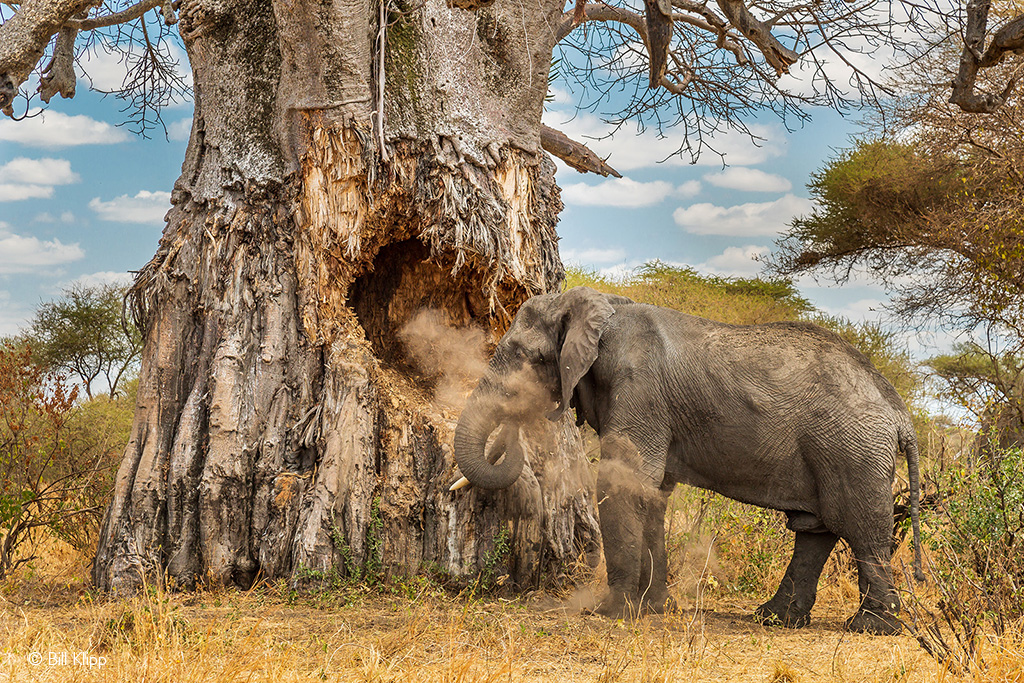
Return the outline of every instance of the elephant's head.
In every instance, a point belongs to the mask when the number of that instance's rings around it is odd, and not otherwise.
[[[520,475],[524,460],[518,441],[518,425],[546,414],[551,421],[557,420],[568,406],[575,387],[597,358],[599,342],[603,328],[614,312],[613,303],[630,303],[628,298],[605,295],[587,287],[577,287],[563,293],[535,296],[522,305],[508,331],[499,342],[486,372],[466,404],[455,432],[455,457],[461,471],[470,483],[485,489],[500,489],[512,485]],[[504,426],[494,452],[485,457],[484,448],[489,436],[498,426]],[[504,449],[507,455],[501,463],[492,464],[501,454]]]

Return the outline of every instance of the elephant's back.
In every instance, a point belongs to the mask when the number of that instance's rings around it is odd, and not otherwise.
[[[618,309],[612,320],[622,315],[622,327],[629,330],[629,346],[640,350],[648,363],[664,362],[665,367],[654,372],[666,376],[681,372],[689,377],[699,377],[710,393],[709,401],[739,402],[784,416],[819,410],[862,415],[874,413],[900,423],[906,411],[903,401],[889,381],[884,378],[863,354],[836,333],[808,322],[778,322],[754,325],[733,325],[654,306],[636,304]]]

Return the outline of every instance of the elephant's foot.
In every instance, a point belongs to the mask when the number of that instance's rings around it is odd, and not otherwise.
[[[675,600],[667,595],[651,598],[645,597],[642,602],[642,614],[664,614],[678,611],[678,606]]]
[[[634,619],[647,614],[662,614],[677,611],[678,607],[675,601],[669,596],[655,598],[628,596],[621,592],[610,591],[608,595],[602,600],[594,610],[594,613],[614,619]]]
[[[902,630],[902,624],[897,616],[889,612],[878,609],[874,611],[862,608],[854,616],[847,620],[846,625],[849,630],[859,632],[880,635],[899,635]]]
[[[791,628],[801,628],[807,626],[810,621],[810,608],[803,609],[793,602],[780,599],[776,597],[757,608],[754,614],[754,618],[758,623],[768,626],[781,626]]]
[[[594,610],[594,613],[613,619],[630,619],[639,617],[638,602],[633,600],[629,600],[624,593],[612,590],[598,605]]]

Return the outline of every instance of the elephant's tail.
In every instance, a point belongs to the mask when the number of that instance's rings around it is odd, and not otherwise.
[[[908,468],[910,507],[913,535],[914,557],[914,576],[917,581],[924,582],[926,578],[922,568],[920,528],[920,491],[919,452],[917,439],[915,431],[911,424],[906,424],[899,429],[899,446],[907,458]]]

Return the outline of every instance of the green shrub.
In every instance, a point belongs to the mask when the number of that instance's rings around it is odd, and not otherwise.
[[[962,607],[986,619],[1001,622],[1024,616],[1024,452],[1018,448],[1003,450],[992,448],[987,455],[947,471],[941,511],[943,521],[941,534],[932,535],[930,540],[936,561],[935,573],[945,589]]]

